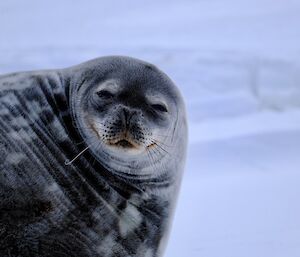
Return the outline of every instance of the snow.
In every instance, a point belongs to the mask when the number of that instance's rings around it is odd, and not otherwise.
[[[181,89],[187,104],[190,132],[190,143],[185,175],[166,257],[287,257],[300,257],[300,207],[299,203],[300,187],[300,71],[300,2],[296,0],[203,0],[101,1],[95,0],[85,1],[57,0],[49,1],[29,0],[25,1],[1,0],[0,5],[0,73],[24,70],[59,68],[73,65],[98,56],[114,54],[128,55],[147,60],[157,65],[171,77]]]

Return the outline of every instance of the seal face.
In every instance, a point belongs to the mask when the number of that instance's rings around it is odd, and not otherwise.
[[[185,157],[187,138],[187,129],[184,104],[178,90],[170,79],[153,65],[133,58],[115,56],[99,58],[64,70],[22,73],[0,77],[0,132],[1,137],[0,156],[1,209],[6,211],[0,217],[0,250],[1,256],[52,256],[102,256],[136,256],[157,257],[161,256],[165,245],[180,183]]]

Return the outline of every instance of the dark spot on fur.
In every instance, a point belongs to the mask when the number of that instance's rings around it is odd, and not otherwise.
[[[54,118],[53,112],[51,110],[47,109],[45,111],[44,109],[40,115],[42,121],[43,120],[44,123],[47,124],[51,124],[53,122]]]

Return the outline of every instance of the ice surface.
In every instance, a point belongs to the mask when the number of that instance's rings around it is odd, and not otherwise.
[[[25,70],[59,68],[73,65],[98,56],[114,54],[129,55],[153,62],[170,75],[180,88],[187,103],[190,128],[190,142],[186,171],[166,257],[300,257],[300,207],[299,203],[300,187],[300,57],[300,2],[296,0],[202,0],[102,1],[95,0],[85,1],[57,0],[49,1],[29,0],[25,1],[1,0],[0,5],[0,73]]]

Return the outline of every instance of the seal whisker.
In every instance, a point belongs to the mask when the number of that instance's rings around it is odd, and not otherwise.
[[[162,142],[154,138],[149,139],[152,140],[156,143],[166,147],[168,148],[172,148],[172,145],[169,145],[164,142]]]
[[[147,152],[149,163],[150,168],[154,170],[155,172],[157,168],[154,161],[153,157],[151,153],[151,150],[148,149]]]
[[[152,156],[150,152],[149,148],[146,148],[146,150],[149,162],[150,167],[154,166]]]
[[[152,148],[153,149],[149,149],[149,153],[153,152],[152,153],[153,155],[153,160],[154,158],[155,157],[158,159],[162,156],[160,152],[156,149]],[[154,159],[153,161],[153,165],[156,166],[155,161],[154,163]]]
[[[155,155],[159,157],[157,158],[160,158],[164,156],[164,155],[160,149],[161,148],[152,148],[152,151],[157,154]],[[163,168],[163,170],[167,171],[167,167],[165,162],[161,162],[161,164]]]
[[[167,171],[167,169],[166,162],[161,162],[162,165],[164,170]],[[159,148],[156,148],[156,150],[162,157],[164,155]],[[170,153],[169,156],[171,156]]]
[[[77,158],[81,156],[84,152],[90,148],[95,144],[97,143],[100,144],[98,143],[100,142],[96,141],[94,142],[90,145],[89,145],[80,152],[72,159],[71,160],[67,159],[66,159],[64,164],[67,166],[71,165]]]
[[[155,159],[153,155],[154,155],[154,151],[153,153],[151,153],[151,149],[153,152],[153,149],[149,148],[148,149],[149,153],[151,157],[153,168],[154,166],[155,170],[159,170],[155,161]]]
[[[71,161],[67,159],[65,162],[66,167],[67,166],[70,165],[81,155],[87,150],[91,147],[89,146],[87,146],[87,147],[74,157]]]
[[[152,141],[152,143],[158,147],[167,154],[170,155],[170,153],[166,150],[158,143],[156,141]]]
[[[159,151],[161,150],[153,148],[151,150],[154,152],[152,153],[156,155],[157,157],[157,154],[159,158],[158,159],[164,155]],[[160,169],[162,173],[163,171],[166,172],[168,170],[165,162],[160,162],[160,166],[161,164],[162,166]],[[150,152],[150,149],[149,150]]]
[[[167,138],[171,138],[172,136],[168,134],[160,134],[152,133],[153,136],[158,137]]]

